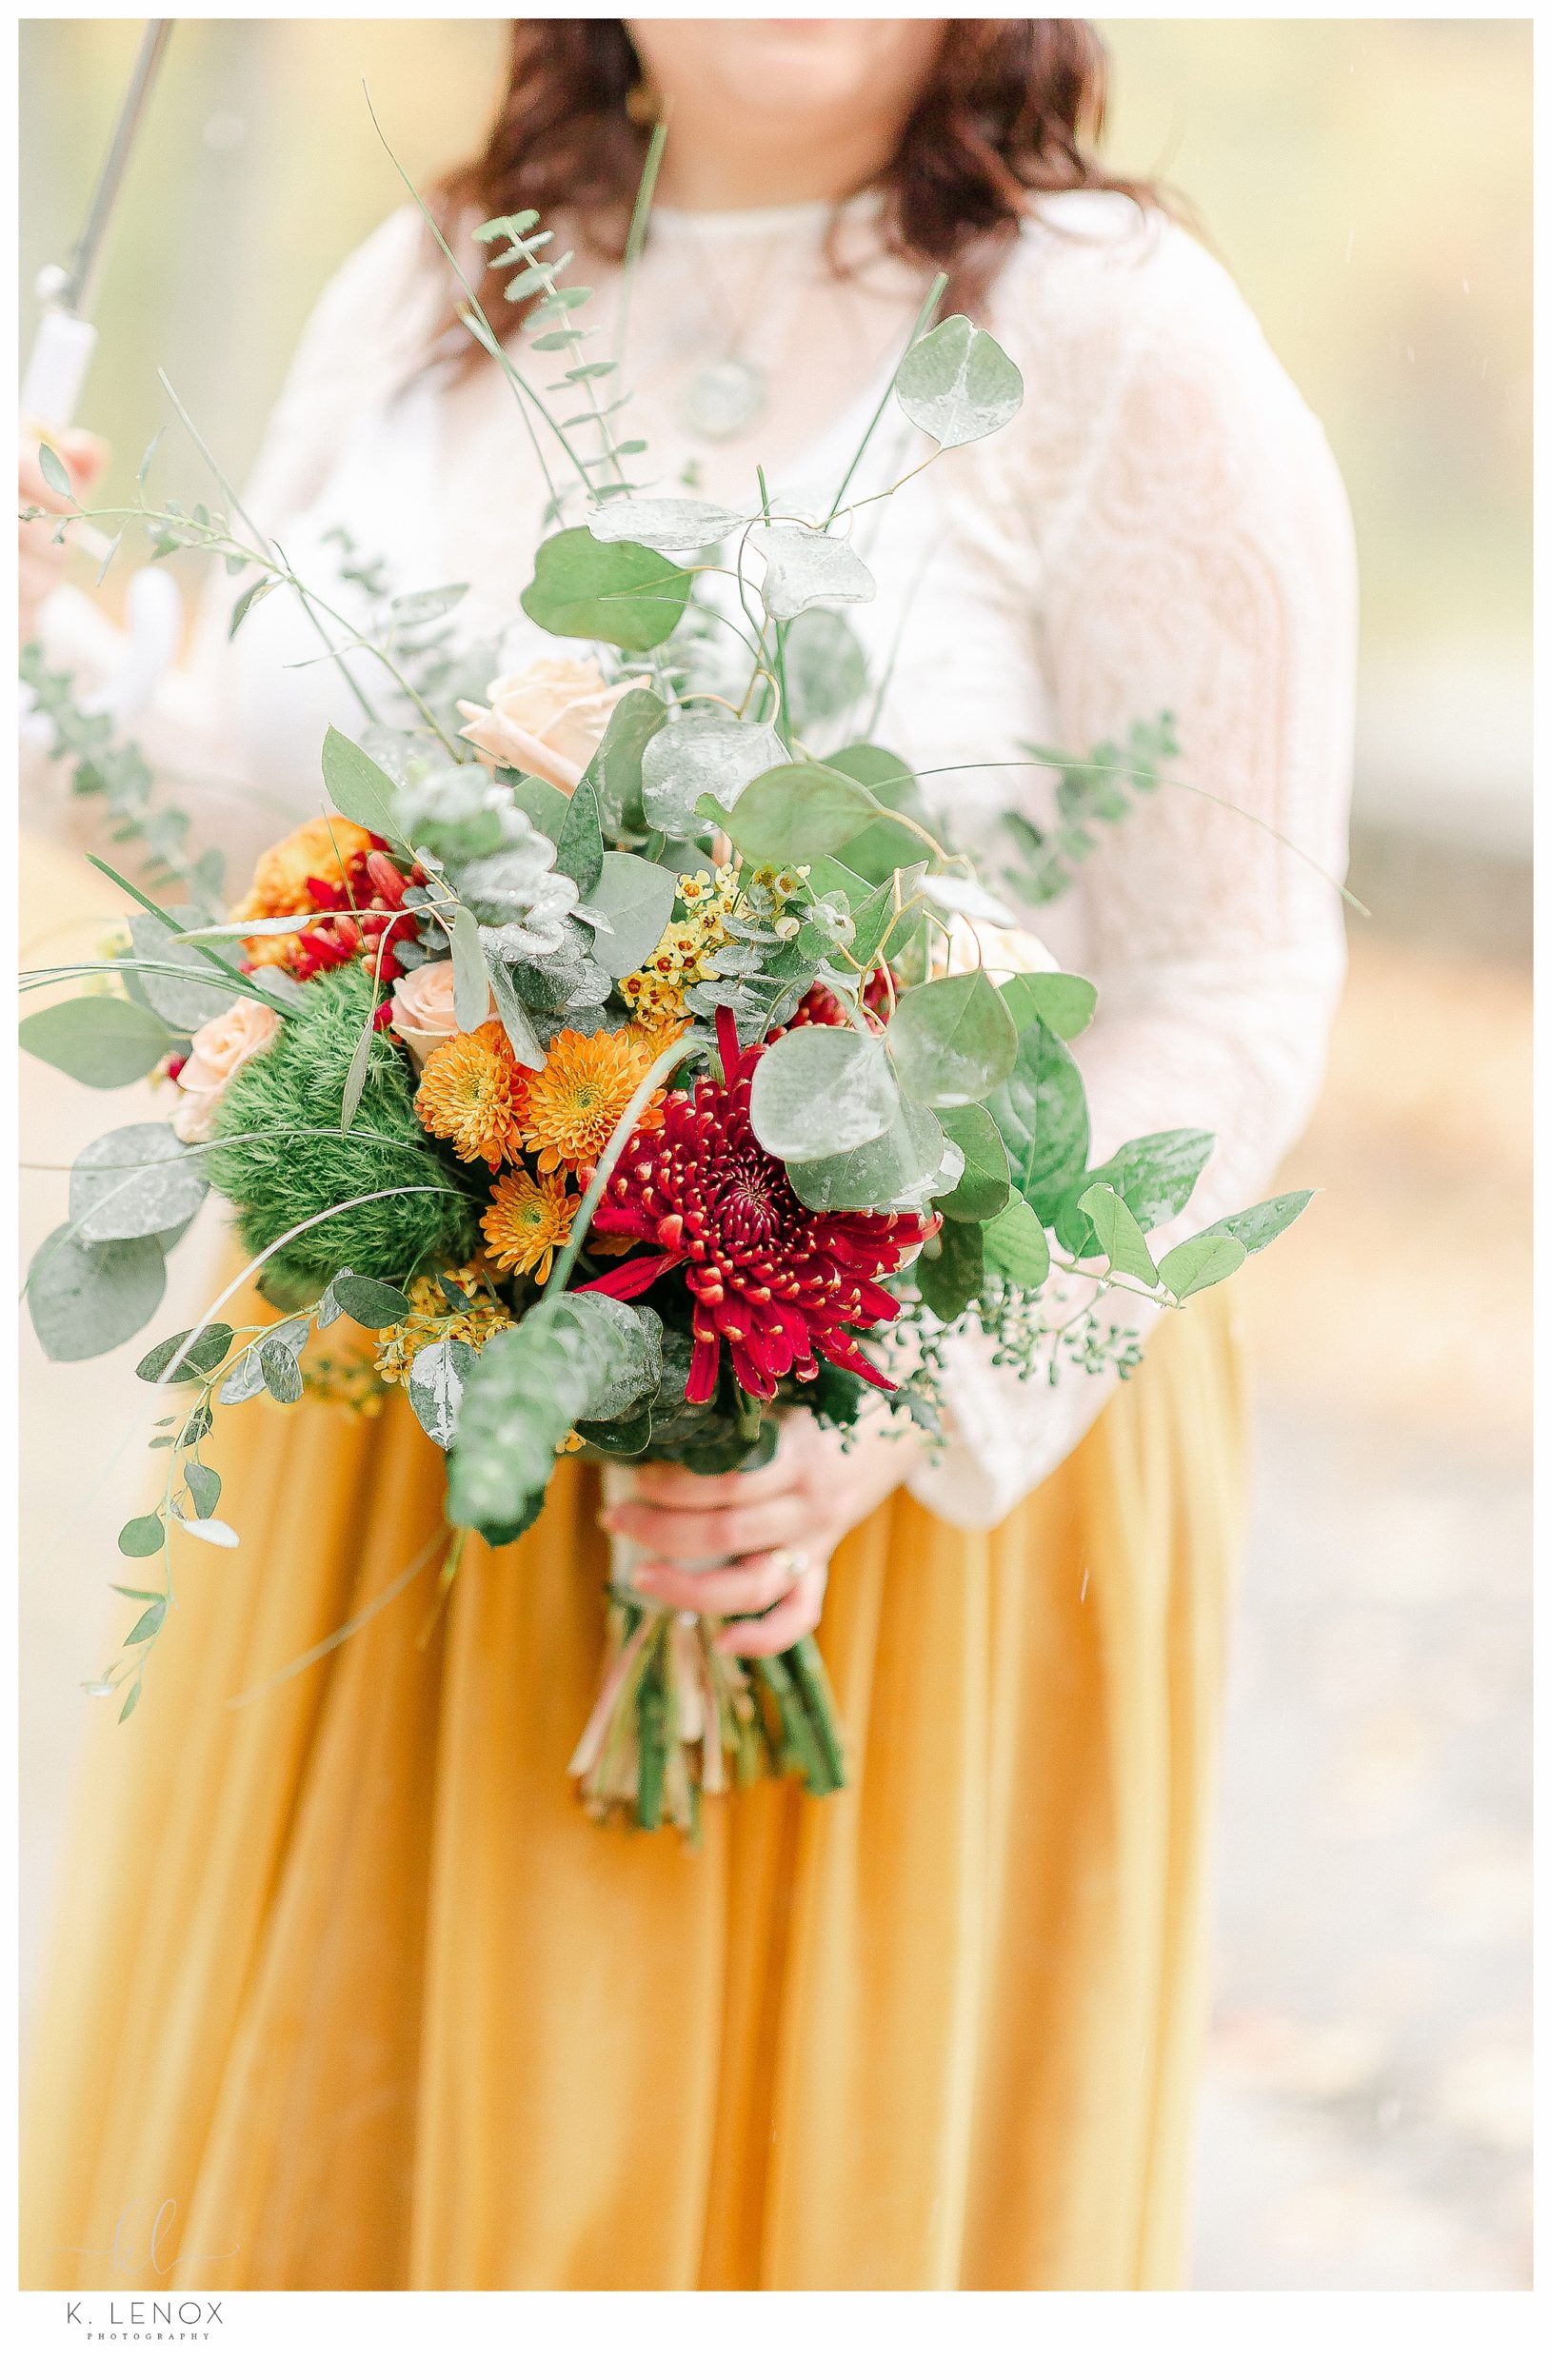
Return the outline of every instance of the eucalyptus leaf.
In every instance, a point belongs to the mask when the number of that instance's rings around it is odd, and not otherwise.
[[[817,608],[801,614],[790,625],[784,644],[788,713],[797,734],[803,736],[849,711],[868,689],[867,656],[849,622],[842,614]]]
[[[1037,1018],[1065,1041],[1076,1038],[1091,1021],[1096,1003],[1095,986],[1084,978],[1051,970],[1017,974],[1001,984],[1003,997],[1021,1032]]]
[[[228,629],[229,643],[235,638],[249,613],[261,599],[273,590],[280,581],[262,575],[249,583],[237,597],[230,613]]]
[[[96,1090],[120,1088],[144,1079],[176,1045],[175,1039],[161,1020],[134,1002],[101,994],[63,1001],[22,1019],[18,1037],[22,1049]]]
[[[48,1237],[34,1257],[29,1277],[28,1302],[36,1334],[46,1354],[54,1361],[78,1361],[109,1351],[134,1336],[152,1318],[165,1291],[166,1260],[159,1240],[154,1236],[85,1246],[71,1237],[70,1224],[63,1224]]]
[[[661,1374],[663,1325],[657,1314],[595,1293],[573,1292],[539,1301],[511,1330],[498,1333],[483,1346],[466,1385],[449,1468],[448,1512],[455,1525],[476,1528],[491,1542],[508,1542],[535,1519],[555,1465],[557,1445],[580,1421],[614,1418],[651,1394]]]
[[[606,543],[632,542],[660,553],[688,552],[718,545],[745,528],[746,516],[701,499],[686,497],[630,497],[611,501],[591,514],[588,525],[594,539]]]
[[[556,847],[556,872],[571,880],[583,900],[588,899],[598,882],[604,860],[604,845],[597,799],[585,780],[570,798]]]
[[[946,1135],[960,1148],[965,1162],[960,1180],[936,1200],[941,1213],[956,1220],[986,1221],[1003,1211],[1011,1198],[1007,1152],[992,1119],[984,1106],[972,1105],[943,1111],[938,1118]]]
[[[213,1515],[221,1494],[222,1482],[219,1475],[211,1468],[191,1458],[185,1463],[184,1480],[198,1518],[207,1519]]]
[[[133,1517],[123,1525],[117,1539],[119,1551],[129,1558],[139,1559],[151,1557],[161,1550],[165,1541],[165,1527],[158,1513]]]
[[[239,1404],[266,1391],[269,1383],[265,1351],[277,1349],[289,1353],[293,1360],[307,1344],[311,1328],[308,1316],[300,1315],[283,1319],[247,1348],[239,1360],[227,1372],[217,1389],[215,1401],[223,1406]],[[289,1375],[282,1370],[281,1376],[289,1384]]]
[[[177,1333],[155,1345],[136,1363],[136,1374],[142,1380],[168,1385],[181,1385],[209,1375],[225,1359],[234,1338],[230,1325],[215,1321],[200,1328],[191,1339],[188,1331]],[[168,1368],[175,1357],[179,1359],[171,1372]]]
[[[149,1603],[145,1611],[127,1635],[124,1641],[126,1647],[152,1640],[156,1636],[165,1621],[169,1606],[169,1597],[163,1596]],[[137,1678],[120,1715],[121,1720],[132,1706],[141,1681]]]
[[[487,961],[490,991],[514,1057],[520,1065],[534,1070],[542,1069],[545,1061],[545,1052],[526,1005],[516,991],[508,965],[497,957]]]
[[[842,847],[838,856],[849,869],[872,885],[887,884],[896,873],[918,867],[925,868],[930,853],[922,834],[904,820],[880,817]]]
[[[727,809],[733,809],[746,787],[761,775],[788,762],[789,755],[773,726],[736,720],[719,711],[693,711],[661,727],[645,748],[640,798],[647,825],[674,837],[698,832],[696,803],[702,795],[711,796]]]
[[[464,583],[396,596],[391,599],[388,609],[393,632],[422,627],[444,618],[457,608],[469,590],[468,584]]]
[[[1012,1017],[989,977],[980,969],[931,981],[907,988],[901,996],[888,1029],[888,1046],[905,1093],[930,1106],[954,1108],[977,1103],[1009,1078],[1020,1044]]]
[[[539,625],[557,635],[605,641],[632,651],[651,650],[665,642],[677,625],[693,584],[692,575],[638,542],[600,543],[586,526],[560,531],[539,546],[533,578],[521,596],[523,610]]]
[[[523,811],[553,845],[557,843],[566,821],[569,799],[561,789],[535,776],[526,774],[510,789],[514,804]]]
[[[425,1433],[446,1452],[455,1441],[465,1385],[476,1362],[476,1351],[463,1341],[448,1339],[419,1349],[413,1360],[407,1386],[409,1403]]]
[[[908,419],[945,447],[955,447],[981,439],[1005,426],[1017,413],[1025,396],[1022,375],[995,340],[962,314],[949,317],[909,348],[895,376],[894,392]]]
[[[749,540],[767,563],[762,589],[764,603],[771,618],[786,623],[816,605],[871,601],[877,590],[872,573],[852,547],[842,539],[801,525],[778,524],[756,527]]]
[[[40,443],[38,449],[39,464],[44,479],[54,491],[73,501],[73,493],[68,470],[53,448],[46,443]]]
[[[763,1147],[787,1163],[830,1159],[871,1142],[893,1126],[901,1114],[901,1095],[885,1041],[874,1033],[823,1025],[805,1025],[786,1033],[764,1054],[752,1076],[748,1124]]]
[[[278,1333],[271,1333],[257,1342],[259,1364],[264,1385],[277,1403],[288,1404],[299,1401],[304,1392],[304,1383],[296,1352]]]
[[[788,1178],[799,1201],[817,1212],[920,1209],[962,1179],[964,1160],[957,1146],[947,1141],[934,1112],[917,1103],[903,1101],[898,1119],[888,1131],[857,1148],[834,1157],[787,1163]]]
[[[328,1286],[333,1299],[340,1309],[364,1326],[373,1330],[386,1329],[403,1320],[409,1312],[408,1301],[400,1290],[388,1282],[346,1269],[337,1274]]]
[[[69,1216],[84,1245],[133,1240],[177,1228],[194,1216],[209,1187],[197,1152],[183,1145],[168,1123],[147,1122],[119,1126],[90,1142],[71,1167]]]
[[[408,850],[397,819],[396,805],[397,789],[392,779],[361,747],[330,724],[325,735],[321,764],[325,786],[338,813],[404,852]]]
[[[873,798],[854,781],[818,763],[792,763],[767,770],[744,789],[732,815],[704,795],[696,810],[728,831],[744,859],[756,865],[794,865],[836,852],[878,815]]]
[[[673,872],[629,853],[611,851],[604,855],[600,878],[590,897],[590,905],[608,921],[595,931],[593,956],[616,981],[639,966],[658,943],[672,915],[678,882]]]
[[[453,974],[455,1018],[461,1032],[475,1032],[487,1019],[490,1002],[489,977],[477,921],[471,909],[461,903],[453,912],[449,927]]]
[[[212,968],[206,982],[190,980],[200,972],[197,954],[159,919],[143,912],[130,920],[129,930],[134,958],[145,962],[178,966],[186,972],[176,976],[146,972],[137,979],[146,1004],[179,1034],[189,1034],[230,1009],[239,994],[229,976]],[[199,929],[203,913],[187,905],[172,911],[182,928]]]
[[[866,741],[853,743],[825,756],[827,764],[868,787],[889,809],[907,811],[920,797],[919,782],[901,756],[887,748]]]
[[[613,838],[627,828],[634,832],[647,823],[642,810],[643,762],[647,747],[660,730],[668,713],[661,697],[646,686],[631,686],[612,708],[604,735],[580,782],[590,789],[597,803],[601,827],[606,836]]]
[[[920,1249],[915,1271],[916,1282],[925,1304],[942,1321],[953,1322],[983,1291],[985,1266],[983,1225],[971,1220],[951,1220],[942,1224],[938,1232]]]

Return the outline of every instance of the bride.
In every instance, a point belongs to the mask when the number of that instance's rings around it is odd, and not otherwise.
[[[820,1624],[856,1772],[852,1790],[820,1804],[770,1784],[709,1807],[704,1849],[586,1824],[564,1776],[596,1679],[606,1550],[587,1466],[563,1465],[542,1524],[510,1550],[471,1552],[442,1612],[425,1576],[321,1661],[297,1658],[373,1603],[437,1526],[442,1461],[403,1410],[246,1404],[223,1418],[242,1552],[192,1555],[154,1692],[126,1729],[98,1706],[28,2110],[25,2279],[78,2288],[129,2205],[162,2209],[163,2251],[185,2280],[260,2289],[1135,2289],[1181,2280],[1221,1662],[1244,1481],[1233,1305],[1221,1293],[1166,1320],[1123,1388],[1077,1370],[1020,1386],[969,1343],[957,1358],[946,1458],[878,1434],[853,1453],[794,1422],[773,1465],[749,1478],[645,1470],[608,1521],[649,1554],[642,1583],[667,1604],[743,1615],[729,1646],[773,1651]],[[476,223],[532,205],[578,249],[605,352],[622,335],[644,475],[746,506],[757,469],[798,510],[830,501],[937,270],[1019,363],[1028,394],[1015,424],[857,516],[881,599],[859,623],[887,681],[877,735],[942,777],[957,840],[985,858],[1048,798],[1022,745],[1084,748],[1168,707],[1192,786],[1142,796],[1030,921],[1101,998],[1079,1051],[1100,1150],[1185,1118],[1219,1138],[1183,1232],[1260,1194],[1309,1112],[1343,966],[1339,913],[1354,637],[1350,527],[1328,448],[1221,267],[1153,199],[1094,164],[1104,53],[1077,20],[540,20],[514,24],[509,83],[486,147],[433,200],[471,274]],[[518,613],[547,498],[504,378],[458,327],[452,283],[416,210],[403,208],[344,266],[307,327],[246,501],[302,578],[349,612],[362,556],[405,589],[468,582],[465,618],[514,671],[557,650]],[[240,778],[315,810],[322,732],[362,717],[309,625],[287,595],[257,607],[230,647],[218,586],[189,668],[134,732],[212,786],[200,823],[245,865],[260,837],[216,787]],[[36,528],[24,532],[23,609],[51,662],[90,676],[111,665],[112,637]],[[646,249],[624,303],[618,262],[651,126],[670,125]],[[523,347],[522,309],[486,294],[503,336]],[[23,495],[52,506],[30,446]],[[64,445],[83,485],[101,455]]]

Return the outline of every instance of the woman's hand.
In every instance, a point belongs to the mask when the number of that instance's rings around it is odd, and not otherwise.
[[[644,1594],[672,1607],[711,1615],[759,1615],[736,1620],[722,1632],[719,1643],[728,1654],[771,1655],[785,1651],[812,1630],[821,1615],[830,1557],[841,1539],[899,1485],[920,1457],[921,1438],[885,1408],[860,1424],[849,1452],[837,1434],[800,1411],[786,1418],[776,1458],[759,1472],[700,1477],[673,1464],[646,1465],[631,1472],[631,1500],[611,1506],[601,1517],[604,1527],[662,1557],[643,1565],[634,1580]],[[679,1560],[726,1556],[721,1568],[694,1571],[677,1567]]]
[[[40,607],[64,576],[69,554],[68,545],[56,542],[52,522],[42,519],[21,524],[19,533],[19,609],[20,642],[25,645],[35,635]],[[88,432],[72,429],[64,433],[41,433],[66,467],[78,499],[88,491],[106,466],[109,450],[105,442]],[[51,516],[68,511],[67,500],[45,480],[39,459],[40,432],[24,425],[19,441],[19,505],[22,509],[36,506]]]

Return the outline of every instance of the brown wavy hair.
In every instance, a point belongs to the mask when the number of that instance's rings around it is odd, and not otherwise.
[[[885,244],[893,254],[949,274],[944,310],[976,313],[1022,224],[1042,196],[1079,188],[1121,192],[1144,208],[1164,204],[1154,185],[1107,173],[1093,155],[1104,122],[1107,55],[1089,22],[1066,19],[948,20],[940,51],[887,168],[868,185],[882,193]],[[627,107],[643,70],[624,20],[521,19],[512,23],[507,87],[484,150],[441,183],[434,201],[443,227],[529,208],[570,215],[600,253],[620,260],[650,136]],[[510,303],[497,290],[482,300],[497,335],[506,341],[537,299]],[[467,364],[476,364],[484,351],[470,340]]]

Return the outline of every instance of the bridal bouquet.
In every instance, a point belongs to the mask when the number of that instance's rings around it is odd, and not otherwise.
[[[400,1393],[448,1461],[448,1578],[468,1531],[502,1546],[533,1526],[558,1460],[676,1461],[706,1474],[767,1461],[783,1411],[801,1406],[844,1434],[872,1399],[940,1438],[944,1353],[957,1333],[982,1331],[1006,1364],[1131,1368],[1136,1338],[1094,1311],[1108,1286],[1172,1307],[1224,1278],[1295,1219],[1308,1193],[1263,1202],[1155,1256],[1147,1239],[1180,1213],[1211,1149],[1210,1136],[1182,1128],[1095,1157],[1073,1041],[1094,1011],[1093,986],[1056,967],[930,817],[905,759],[835,726],[860,691],[860,647],[839,608],[873,591],[840,504],[806,519],[632,488],[592,364],[572,362],[565,379],[599,432],[601,453],[576,461],[587,516],[543,543],[522,607],[556,642],[524,670],[496,676],[448,629],[464,589],[397,596],[357,559],[372,618],[351,629],[392,677],[397,699],[353,741],[331,729],[323,747],[321,814],[276,843],[226,915],[167,825],[149,835],[143,784],[32,657],[30,680],[87,795],[132,783],[158,870],[149,887],[97,863],[135,905],[125,940],[74,967],[33,970],[30,987],[88,983],[24,1023],[23,1044],[90,1085],[165,1084],[165,1114],[95,1139],[72,1170],[69,1219],[33,1259],[28,1300],[45,1349],[66,1361],[124,1342],[158,1310],[168,1251],[211,1190],[227,1202],[249,1263],[207,1313],[163,1340],[137,1367],[158,1389],[162,1492],[121,1534],[123,1555],[158,1565],[119,1659],[93,1687],[133,1708],[172,1600],[178,1536],[234,1545],[210,1453],[222,1410],[249,1398]],[[710,1620],[672,1615],[638,1593],[618,1548],[602,1690],[572,1763],[588,1808],[695,1831],[701,1795],[775,1770],[823,1794],[845,1781],[839,1724],[812,1639],[773,1659],[725,1656]],[[1019,374],[989,335],[957,316],[912,338],[892,393],[940,451],[1000,428],[1020,403]],[[213,550],[243,577],[232,625],[291,575],[231,514],[141,500],[154,540]],[[537,345],[575,348],[574,296],[556,284],[529,218],[486,228],[541,299]],[[1063,765],[1146,792],[1171,748],[1166,722],[1113,756]],[[254,1278],[270,1313],[247,1328],[221,1319],[231,1292]],[[317,1344],[345,1319],[371,1334],[369,1359]],[[1044,859],[1080,857],[1065,808]]]

